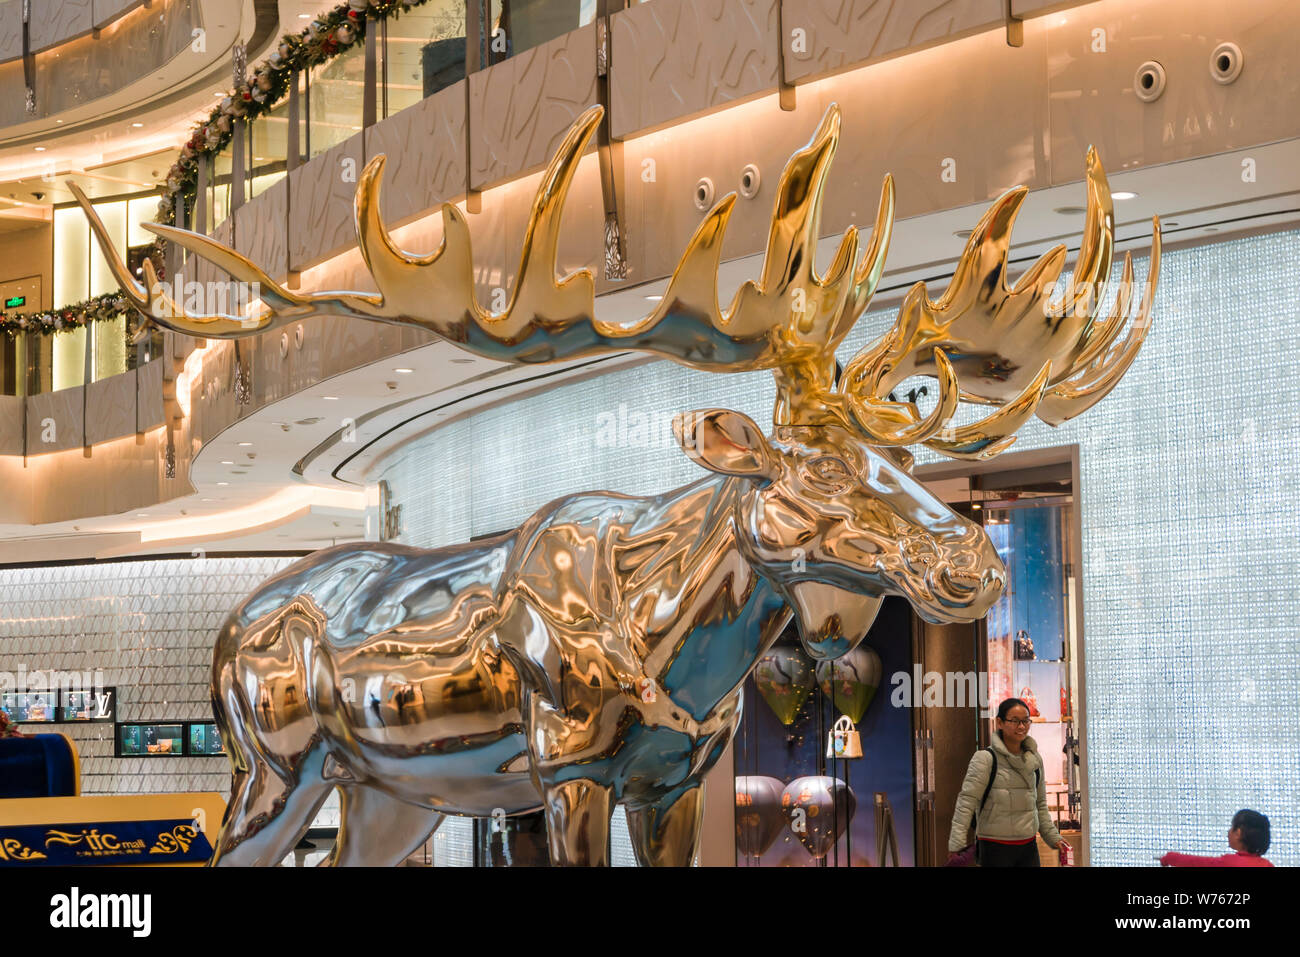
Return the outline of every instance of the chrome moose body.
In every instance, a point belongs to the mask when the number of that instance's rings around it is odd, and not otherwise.
[[[218,639],[213,676],[214,709],[235,771],[235,788],[213,859],[218,864],[275,864],[292,848],[331,789],[344,796],[335,864],[395,863],[426,838],[444,814],[489,815],[545,810],[552,858],[557,863],[606,863],[611,808],[625,804],[637,857],[645,864],[687,864],[694,855],[701,818],[701,778],[725,748],[736,726],[745,676],[793,615],[809,655],[836,658],[862,641],[885,595],[903,595],[922,616],[941,623],[979,619],[1001,593],[1004,571],[984,530],[950,511],[910,475],[912,444],[954,459],[987,459],[1008,448],[1031,416],[1055,425],[1083,413],[1112,390],[1135,359],[1147,333],[1160,253],[1159,224],[1153,223],[1147,289],[1135,318],[1130,316],[1132,265],[1128,256],[1110,314],[1102,317],[1114,253],[1113,208],[1096,152],[1088,151],[1085,233],[1067,292],[1051,299],[1067,250],[1056,246],[1007,285],[1007,250],[1023,187],[1006,192],[977,224],[942,296],[932,301],[923,282],[907,292],[894,326],[837,370],[836,351],[866,308],[883,273],[895,211],[892,179],[885,177],[871,240],[860,258],[858,227],[847,228],[825,275],[814,268],[823,194],[840,131],[840,110],[832,104],[809,144],[791,157],[778,182],[761,276],[742,285],[724,311],[715,284],[734,193],[703,216],[654,312],[639,321],[612,323],[595,316],[594,276],[584,269],[557,280],[555,261],[564,197],[604,111],[594,106],[575,121],[539,183],[507,305],[498,314],[477,301],[469,222],[457,206],[444,204],[442,245],[424,256],[398,249],[378,213],[383,156],[372,158],[359,180],[355,207],[358,244],[378,292],[305,292],[286,288],[237,252],[205,236],[163,225],[154,231],[261,290],[257,315],[190,315],[166,294],[146,258],[143,284],[131,275],[84,195],[71,186],[128,301],[151,325],[216,340],[261,334],[319,314],[414,326],[469,352],[526,364],[633,349],[707,372],[771,370],[778,386],[770,435],[739,412],[717,409],[687,414],[675,426],[682,450],[715,475],[657,498],[589,492],[560,499],[496,540],[429,551],[386,544],[356,544],[320,551],[268,582],[231,617]],[[933,409],[893,400],[890,392],[912,374],[937,379]],[[964,424],[953,418],[962,402],[993,410]]]
[[[654,499],[595,492],[563,498],[544,508],[516,531],[489,541],[433,551],[390,545],[345,545],[317,552],[268,582],[233,615],[220,637],[214,661],[214,704],[237,771],[235,793],[214,861],[225,864],[274,864],[292,848],[327,795],[337,787],[343,795],[343,824],[332,860],[336,864],[394,864],[423,842],[445,814],[485,817],[545,810],[555,862],[607,863],[610,812],[624,803],[635,851],[642,864],[688,864],[695,854],[700,824],[700,782],[730,742],[740,713],[742,681],[795,613],[810,655],[838,655],[862,640],[885,594],[903,594],[929,618],[973,621],[1001,594],[1002,570],[983,531],[951,512],[903,471],[877,455],[854,455],[848,433],[767,440],[740,414],[716,410],[681,426],[706,467],[749,474],[721,474]],[[759,439],[741,457],[735,453],[746,433]]]

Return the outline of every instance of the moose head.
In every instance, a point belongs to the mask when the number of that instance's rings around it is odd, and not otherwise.
[[[1004,575],[993,545],[981,527],[954,513],[907,472],[863,443],[860,435],[835,425],[778,427],[768,438],[747,415],[717,408],[680,417],[675,429],[683,446],[696,462],[717,473],[748,478],[755,487],[739,499],[735,521],[741,550],[752,567],[769,580],[792,608],[805,650],[814,658],[835,658],[852,649],[866,635],[886,594],[905,596],[922,617],[935,622],[973,621],[983,616],[1002,592]]]
[[[883,272],[894,218],[894,182],[886,175],[871,240],[860,261],[858,228],[847,229],[824,275],[814,265],[824,188],[840,133],[840,109],[832,104],[809,144],[792,156],[780,177],[761,276],[742,285],[725,312],[718,304],[716,282],[724,235],[736,195],[725,196],[700,222],[655,310],[635,323],[610,323],[595,316],[594,279],[586,269],[556,281],[555,260],[562,208],[576,167],[604,112],[591,107],[570,128],[538,186],[509,302],[500,314],[484,310],[475,295],[469,226],[459,207],[444,203],[442,246],[426,256],[397,248],[377,211],[384,156],[371,159],[359,180],[355,204],[358,243],[378,291],[301,293],[286,289],[238,252],[199,234],[165,225],[147,227],[261,290],[257,315],[189,315],[169,297],[146,259],[143,285],[130,275],[84,195],[73,189],[126,296],[151,323],[197,337],[232,338],[260,333],[319,314],[418,326],[478,356],[523,363],[558,361],[604,352],[644,351],[693,368],[723,372],[772,370],[778,393],[770,435],[742,413],[718,408],[684,415],[674,426],[683,448],[700,466],[749,483],[734,516],[743,555],[794,609],[807,652],[818,658],[841,656],[863,639],[885,594],[903,595],[928,621],[961,622],[981,618],[1002,592],[1005,572],[984,529],[956,514],[912,477],[908,446],[920,445],[953,459],[987,459],[1007,449],[1031,416],[1056,425],[1086,411],[1112,389],[1132,363],[1147,334],[1160,254],[1160,224],[1155,220],[1146,293],[1131,325],[1132,262],[1127,256],[1111,314],[1098,319],[1113,267],[1114,225],[1109,189],[1095,150],[1088,150],[1085,232],[1071,282],[1059,300],[1050,298],[1064,267],[1066,246],[1054,247],[1008,287],[1007,260],[1011,229],[1027,190],[1017,187],[997,200],[972,232],[948,289],[935,301],[920,282],[906,294],[892,327],[838,370],[835,353],[869,303]],[[936,379],[937,402],[925,415],[914,402],[893,401],[891,389],[915,374]],[[957,424],[962,401],[995,407],[988,415]]]

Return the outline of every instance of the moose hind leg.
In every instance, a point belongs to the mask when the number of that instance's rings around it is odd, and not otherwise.
[[[702,822],[703,803],[702,788],[695,786],[674,797],[653,805],[628,810],[627,815],[629,833],[638,862],[641,866],[660,866],[683,867],[690,866],[697,853]]]
[[[417,849],[440,825],[444,816],[439,812],[401,801],[373,788],[354,786],[342,790],[339,832],[334,849],[328,860],[328,866],[397,866]]]

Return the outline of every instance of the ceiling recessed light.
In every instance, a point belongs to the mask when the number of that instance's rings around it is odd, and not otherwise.
[[[56,119],[56,125],[61,125],[65,122],[61,119]]]
[[[34,148],[38,152],[42,152],[46,151],[46,147],[42,146],[38,146]]]
[[[664,297],[661,295],[656,295],[647,295],[643,298],[648,301],[661,301]]]
[[[306,13],[297,15],[299,19],[311,19],[313,14]]]
[[[1075,206],[1065,206],[1054,209],[1055,213],[1063,215],[1083,215],[1086,211],[1085,207]]]
[[[969,238],[972,233],[972,229],[961,229],[953,232],[953,235],[957,238],[964,240]]]
[[[202,498],[201,501],[207,503],[212,503],[218,500],[211,498]]]
[[[237,444],[241,447],[248,447],[252,446],[253,442],[244,441]]]
[[[227,482],[222,481],[222,482],[215,483],[221,487],[225,487],[229,485],[229,483]]]
[[[1111,194],[1113,200],[1123,201],[1132,199],[1137,197],[1138,193],[1131,191],[1116,191]]]
[[[408,374],[413,373],[414,370],[410,368],[395,368],[393,371],[399,374]]]
[[[141,128],[145,125],[141,122],[134,122],[131,124],[133,128]]]
[[[222,460],[219,464],[226,465],[232,465],[235,463],[231,460]]]
[[[322,396],[323,400],[328,401],[338,401],[338,396]]]
[[[137,518],[142,518],[149,517],[148,513],[137,513]]]

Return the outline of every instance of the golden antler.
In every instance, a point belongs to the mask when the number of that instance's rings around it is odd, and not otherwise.
[[[503,313],[484,311],[474,293],[470,233],[463,213],[450,203],[442,206],[444,233],[440,248],[425,257],[404,252],[393,242],[379,215],[378,192],[385,160],[377,156],[364,168],[354,200],[358,243],[379,293],[337,292],[298,294],[284,288],[244,256],[206,236],[174,227],[154,224],[148,228],[220,267],[240,282],[257,285],[265,308],[256,316],[188,314],[166,295],[150,272],[143,287],[129,275],[84,195],[76,194],[129,300],[163,327],[195,336],[234,338],[263,332],[314,315],[338,315],[421,327],[469,351],[497,359],[526,363],[555,361],[608,351],[642,350],[705,370],[732,371],[772,368],[790,361],[815,367],[828,388],[833,387],[833,350],[865,307],[883,271],[893,215],[893,180],[886,178],[871,246],[856,269],[857,229],[847,230],[828,275],[818,278],[812,267],[822,189],[838,137],[841,114],[831,106],[812,142],[791,159],[782,177],[761,280],[744,284],[725,313],[717,307],[716,278],[724,232],[734,204],[734,193],[718,203],[697,227],[658,307],[641,321],[620,324],[602,321],[594,315],[594,281],[588,269],[556,281],[555,262],[561,213],[577,165],[604,112],[599,105],[588,109],[570,128],[547,169],[533,203],[516,280]]]
[[[894,204],[893,178],[886,176],[870,245],[859,262],[857,227],[847,229],[824,276],[814,266],[825,183],[839,139],[841,111],[832,103],[808,145],[792,156],[780,177],[761,276],[742,285],[725,312],[718,307],[716,282],[725,230],[735,202],[734,193],[723,198],[698,225],[658,306],[640,321],[612,324],[594,316],[594,278],[585,268],[557,281],[555,271],[561,214],[576,168],[604,112],[598,105],[586,110],[568,131],[538,186],[510,299],[500,315],[482,309],[475,294],[469,224],[457,206],[442,205],[443,239],[437,251],[420,257],[395,245],[380,216],[379,190],[386,158],[378,155],[364,168],[354,200],[358,244],[379,293],[331,292],[299,294],[283,287],[241,254],[200,234],[164,225],[147,227],[258,289],[258,315],[188,313],[167,294],[147,261],[143,286],[130,275],[85,196],[72,186],[116,278],[131,302],[160,326],[197,336],[235,339],[319,314],[419,326],[471,352],[499,360],[537,364],[611,351],[640,350],[708,371],[773,370],[779,387],[773,421],[779,426],[840,425],[857,430],[876,446],[923,444],[955,458],[988,458],[1010,446],[1018,429],[1035,413],[1054,425],[1086,410],[1108,392],[1129,367],[1145,337],[1160,249],[1157,220],[1148,289],[1137,321],[1119,349],[1110,349],[1127,321],[1133,267],[1126,256],[1123,285],[1110,318],[1094,323],[1114,259],[1113,215],[1107,182],[1094,150],[1087,153],[1088,214],[1071,290],[1055,304],[1046,301],[1064,266],[1065,246],[1053,248],[1008,289],[1006,271],[1012,224],[1027,191],[1022,186],[1000,197],[975,228],[944,295],[933,302],[920,282],[906,295],[894,328],[852,360],[837,383],[834,352],[865,309],[881,277],[892,231]],[[915,405],[886,399],[895,384],[916,373],[939,379],[936,409],[923,418]],[[953,427],[950,421],[961,400],[998,406],[997,411],[970,425]]]
[[[897,384],[913,374],[938,377],[943,407],[949,398],[944,394],[954,368],[963,400],[1000,407],[994,413],[966,426],[948,426],[923,438],[926,445],[952,458],[988,459],[1012,445],[1016,431],[1035,414],[1053,426],[1085,411],[1111,390],[1134,360],[1148,329],[1161,249],[1159,219],[1153,220],[1153,241],[1146,296],[1121,348],[1108,351],[1128,321],[1133,273],[1128,253],[1112,314],[1101,324],[1094,321],[1106,292],[1114,256],[1114,223],[1109,187],[1095,150],[1089,149],[1087,159],[1088,209],[1079,257],[1067,292],[1058,302],[1047,301],[1063,270],[1066,248],[1061,244],[1046,253],[1010,288],[1006,279],[1011,230],[1027,189],[1018,186],[995,201],[972,233],[948,287],[938,300],[929,300],[924,283],[918,283],[906,295],[893,330],[849,362],[839,385],[854,407],[863,400],[874,408]],[[894,404],[896,410],[904,407],[900,428],[921,426],[915,406]]]

